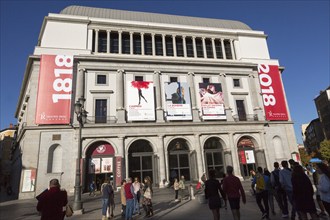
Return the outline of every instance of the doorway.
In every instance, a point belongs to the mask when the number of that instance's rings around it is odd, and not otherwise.
[[[173,182],[173,178],[179,178],[184,175],[185,179],[185,180],[189,181],[191,180],[190,165],[190,159],[189,148],[187,143],[186,140],[182,139],[181,137],[170,142],[168,149],[169,169],[170,177],[170,181]]]
[[[212,137],[207,140],[204,145],[204,155],[205,159],[207,176],[208,176],[208,172],[211,168],[212,169],[216,170],[216,178],[222,178],[225,173],[225,168],[224,170],[225,164],[223,158],[224,158],[223,153],[222,146],[220,142],[220,138]]]
[[[239,160],[240,164],[241,174],[244,179],[249,179],[251,175],[251,171],[253,170],[256,171],[256,163],[255,150],[254,145],[252,141],[249,137],[242,137],[239,141],[237,146],[238,148],[238,152]]]

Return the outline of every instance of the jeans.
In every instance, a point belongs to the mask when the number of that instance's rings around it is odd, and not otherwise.
[[[296,214],[295,205],[295,204],[293,200],[293,191],[286,191],[286,192],[288,199],[292,206],[291,214],[291,218],[294,218]]]
[[[139,198],[141,196],[137,195],[134,195],[134,208],[133,213],[140,213],[140,209]]]
[[[288,215],[288,209],[287,196],[284,190],[279,188],[277,189],[275,189],[274,194],[276,201],[277,199],[278,206],[279,206],[281,210],[283,215]]]
[[[126,207],[125,220],[132,219],[133,212],[134,208],[134,199],[130,199],[126,200]]]
[[[106,216],[107,212],[107,209],[109,205],[109,199],[107,198],[102,198],[102,215],[105,216]]]
[[[269,213],[268,196],[268,191],[266,190],[263,191],[259,193],[256,193],[256,201],[258,206],[260,210],[263,214],[266,213],[267,217],[269,217]],[[264,204],[264,208],[261,202],[262,200]]]

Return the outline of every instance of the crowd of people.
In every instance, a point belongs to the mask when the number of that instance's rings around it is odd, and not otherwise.
[[[312,220],[316,220],[330,214],[330,169],[328,165],[324,163],[318,163],[314,164],[315,171],[312,176],[313,180],[313,184],[304,169],[300,164],[292,160],[287,161],[283,160],[280,165],[277,161],[274,164],[274,170],[270,172],[267,168],[258,167],[256,171],[251,172],[252,176],[252,182],[251,186],[256,200],[256,203],[261,213],[261,219],[270,219],[270,214],[277,215],[274,203],[274,198],[277,203],[281,213],[281,217],[294,219],[307,220],[309,215]],[[216,177],[216,170],[209,170],[207,174],[204,172],[201,178],[200,188],[204,190],[208,205],[213,215],[214,220],[220,220],[220,208],[223,207],[227,208],[227,200],[234,220],[240,220],[240,203],[246,204],[246,196],[240,179],[234,175],[234,170],[232,166],[226,166],[226,174],[220,182]],[[134,215],[142,215],[139,205],[142,205],[146,217],[150,217],[154,215],[152,201],[153,193],[151,177],[146,176],[141,183],[138,178],[122,180],[120,192],[121,208],[121,215],[126,220],[132,219]],[[66,212],[65,208],[68,202],[66,190],[60,190],[60,184],[58,179],[52,179],[49,184],[49,188],[37,196],[38,203],[37,208],[41,215],[41,219],[54,220],[64,219]],[[100,188],[102,203],[102,220],[113,218],[115,206],[114,195],[114,187],[107,178]],[[174,176],[171,186],[174,190],[174,202],[180,202],[186,197],[186,187],[184,175],[179,178]],[[91,182],[89,196],[95,196],[96,187],[95,182]],[[318,206],[321,211],[318,214],[314,200],[314,194]],[[288,202],[291,206],[291,213],[289,213]],[[313,185],[317,188],[315,194]]]

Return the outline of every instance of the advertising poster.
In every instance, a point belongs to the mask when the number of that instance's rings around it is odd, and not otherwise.
[[[126,95],[127,99],[127,103],[128,121],[153,121],[155,120],[155,116],[154,93],[153,84],[152,82],[144,81],[131,81],[127,83],[127,93]]]
[[[253,150],[246,150],[245,153],[246,162],[247,164],[251,164],[255,163],[255,159]]]
[[[166,112],[166,119],[169,120],[192,120],[191,105],[190,98],[190,94],[189,87],[188,83],[172,82],[165,82],[164,86],[165,90]]]
[[[40,67],[38,87],[37,97],[36,116],[35,120],[37,124],[70,124],[70,108],[71,104],[72,84],[73,60],[73,56],[57,55],[42,55],[40,62]]]
[[[102,158],[101,163],[101,173],[109,173],[113,172],[113,158],[111,157],[112,158],[108,157],[110,158]]]
[[[36,170],[34,169],[27,169],[23,171],[23,175],[22,192],[31,192],[35,190],[36,172]]]
[[[284,94],[283,88],[281,80],[280,73],[279,69],[277,65],[273,65],[259,64],[258,67],[259,79],[263,101],[266,116],[266,120],[273,121],[281,120],[286,121],[288,120],[288,116]]]
[[[226,119],[225,111],[224,106],[224,101],[221,84],[219,83],[199,83],[199,89],[200,99],[202,111],[202,118],[205,119]]]
[[[90,158],[89,173],[93,174],[91,173],[95,173],[96,174],[101,172],[101,166],[100,168],[101,163],[100,165],[101,161],[100,158],[92,158],[91,160]]]
[[[240,163],[242,164],[246,164],[247,163],[245,155],[245,151],[243,150],[241,151],[239,151],[239,155]]]

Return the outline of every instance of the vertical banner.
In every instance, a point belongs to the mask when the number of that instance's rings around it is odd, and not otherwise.
[[[120,186],[121,185],[122,175],[122,158],[120,157],[116,157],[116,175],[115,173],[116,177],[116,186]]]
[[[92,158],[91,161],[91,163],[94,167],[94,173],[97,174],[101,172],[101,166],[100,168],[101,158]]]
[[[202,113],[202,118],[205,119],[226,119],[225,111],[224,106],[224,100],[222,91],[222,87],[220,83],[199,83],[199,90],[200,98]]]
[[[36,169],[25,169],[27,170],[23,170],[22,190],[22,192],[31,192],[35,190],[36,173]]]
[[[247,163],[245,155],[245,151],[244,150],[240,150],[242,151],[239,151],[239,157],[241,164],[246,164]]]
[[[38,89],[37,97],[36,116],[35,120],[37,124],[70,124],[70,108],[71,104],[72,84],[73,60],[73,56],[57,55],[41,55],[40,67]]]
[[[131,82],[127,82],[127,93],[126,95],[127,99],[127,103],[128,121],[154,121],[155,119],[155,112],[153,82],[143,81],[129,81]]]
[[[284,92],[280,76],[280,72],[278,66],[276,65],[259,64],[258,67],[259,79],[265,112],[266,116],[266,120],[272,121],[281,120],[288,120],[288,117],[284,95]]]
[[[247,164],[251,164],[255,163],[254,151],[252,150],[245,150],[245,154],[246,162]]]
[[[189,87],[188,83],[172,82],[165,82],[164,86],[165,90],[166,112],[166,119],[169,120],[192,120],[191,106],[190,97]]]

